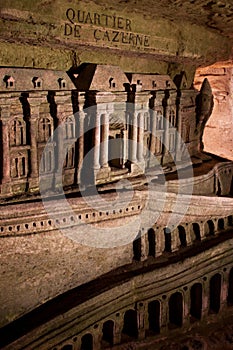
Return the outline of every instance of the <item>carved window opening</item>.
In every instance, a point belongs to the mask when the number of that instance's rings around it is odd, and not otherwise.
[[[230,271],[229,276],[228,294],[227,300],[228,304],[229,305],[233,305],[233,267]]]
[[[24,177],[28,174],[25,173],[27,172],[26,165],[26,160],[25,156],[19,156],[17,157],[12,159],[11,166],[11,177],[14,178],[19,178]]]
[[[156,88],[157,84],[156,85],[156,81],[153,80],[152,83],[152,88]]]
[[[44,151],[42,154],[40,164],[40,172],[43,173],[50,173],[53,169],[53,154],[51,150],[47,151]]]
[[[163,148],[163,135],[160,135],[156,137],[156,147],[155,152],[157,155],[162,154]]]
[[[67,86],[66,81],[64,78],[60,78],[59,77],[58,82],[60,89],[62,89],[66,88],[66,84]]]
[[[133,242],[133,259],[137,261],[140,261],[141,257],[141,237],[140,232],[137,237]]]
[[[125,312],[124,319],[124,323],[122,333],[127,336],[133,338],[137,338],[138,336],[137,317],[137,312],[134,310],[128,310]]]
[[[73,346],[69,344],[68,344],[64,346],[60,349],[63,350],[73,350]]]
[[[157,334],[160,333],[160,302],[157,300],[156,300],[148,303],[148,315],[149,327],[149,331],[150,331]]]
[[[15,88],[15,79],[11,76],[8,75],[4,77],[3,81],[5,82],[6,86],[6,88]]]
[[[16,159],[13,159],[11,166],[11,177],[13,178],[17,178],[18,176],[18,158],[14,158]]]
[[[155,257],[156,249],[156,240],[155,233],[154,229],[150,228],[148,231],[148,235],[149,249],[149,254],[147,255],[154,257]]]
[[[114,79],[112,76],[109,80],[109,88],[115,88],[116,86],[116,82],[115,84]]]
[[[202,287],[201,283],[195,283],[192,287],[190,291],[191,305],[190,310],[190,314],[193,318],[193,320],[200,320],[202,315]]]
[[[171,252],[171,231],[170,229],[166,227],[167,228],[164,228],[165,245],[165,252]]]
[[[39,119],[38,137],[39,142],[47,142],[51,136],[52,132],[52,122],[49,118],[45,117],[43,117]]]
[[[26,126],[24,121],[22,120],[16,119],[15,118],[11,124],[10,135],[10,145],[12,146],[16,146],[25,145],[26,143]]]
[[[221,291],[221,275],[219,274],[215,274],[210,280],[210,288],[209,292],[210,294],[210,298],[209,311],[212,313],[218,313],[220,309]]]
[[[200,229],[200,227],[198,223],[193,223],[192,226],[193,226],[193,230],[195,237],[196,240],[199,241],[201,240]]]
[[[170,127],[175,127],[176,125],[175,111],[172,109],[171,108],[169,115],[169,119]]]
[[[93,338],[92,334],[88,333],[84,335],[81,339],[81,350],[93,350]]]
[[[218,221],[218,229],[220,230],[224,230],[224,219],[222,218],[221,217]]]
[[[231,183],[230,190],[229,194],[232,196],[233,196],[233,177],[232,175]]]
[[[75,121],[73,117],[68,117],[65,121],[65,138],[67,139],[71,139],[75,137]]]
[[[177,293],[172,294],[169,300],[169,328],[172,328],[181,327],[183,323],[183,297],[181,293],[179,292],[175,292]]]
[[[74,166],[74,155],[75,153],[74,146],[70,147],[69,147],[67,151],[65,160],[64,164],[64,168],[73,168]]]
[[[117,168],[122,168],[124,164],[124,145],[123,132],[119,133],[115,133],[114,135],[110,135],[109,138],[108,146],[109,162],[110,167]],[[101,142],[105,141],[104,140],[103,136],[102,138],[103,132],[103,124],[101,127]],[[104,151],[104,144],[102,142],[101,152],[102,154]],[[117,140],[117,142],[114,141]]]
[[[42,86],[42,82],[41,78],[37,77],[34,77],[32,80],[33,85],[35,89],[37,88],[41,88]]]
[[[228,224],[229,226],[233,226],[233,216],[231,215],[229,216],[228,217]]]
[[[181,245],[181,247],[186,247],[187,245],[186,236],[186,232],[183,226],[178,226],[179,237]]]
[[[109,345],[111,346],[113,345],[114,337],[114,322],[111,320],[107,320],[109,321],[104,322],[102,330],[103,333],[102,337],[103,343],[108,343],[105,345]]]
[[[157,121],[156,126],[157,130],[163,130],[163,116],[162,111],[158,111],[157,114]]]
[[[207,223],[208,231],[207,235],[214,235],[215,233],[215,229],[214,224],[212,220],[208,220]]]

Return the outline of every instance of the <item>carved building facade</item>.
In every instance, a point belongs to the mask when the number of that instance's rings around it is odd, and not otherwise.
[[[1,90],[1,107],[2,159],[1,198],[39,191],[39,175],[44,178],[43,185],[48,190],[54,187],[54,177],[61,171],[63,175],[63,186],[68,187],[79,187],[82,175],[82,163],[85,156],[94,146],[94,151],[90,164],[93,175],[89,182],[96,184],[110,182],[119,178],[137,176],[144,173],[146,169],[154,167],[156,162],[163,167],[183,161],[185,156],[184,143],[190,156],[198,156],[204,126],[211,112],[211,103],[206,110],[207,118],[201,120],[202,110],[195,114],[197,96],[206,96],[206,100],[212,100],[212,94],[207,80],[199,95],[195,89],[188,89],[184,73],[177,77],[178,87],[168,76],[158,75],[124,73],[119,67],[89,64],[83,64],[75,71],[64,72],[27,69],[13,69],[1,68],[2,83]],[[114,147],[114,140],[118,140]]]

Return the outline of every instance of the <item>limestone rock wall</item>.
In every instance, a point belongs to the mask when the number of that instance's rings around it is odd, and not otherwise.
[[[196,73],[194,83],[196,88],[198,89],[206,77],[207,77],[211,86],[214,97],[214,106],[212,114],[206,126],[204,134],[204,147],[205,151],[233,160],[233,138],[232,134],[233,120],[233,69],[232,65],[227,65],[223,63],[222,64],[218,64],[204,68],[199,68]]]

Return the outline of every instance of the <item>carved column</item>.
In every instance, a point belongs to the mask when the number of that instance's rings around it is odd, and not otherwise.
[[[147,259],[148,255],[148,238],[147,234],[143,233],[145,232],[140,232],[141,236],[141,259],[139,260],[143,261]]]
[[[164,145],[164,152],[163,157],[164,157],[163,161],[163,165],[165,165],[167,161],[167,156],[169,152],[169,122],[168,105],[168,101],[169,100],[165,99],[163,104],[164,106],[164,116],[165,128]]]
[[[223,276],[221,288],[220,303],[220,313],[227,305],[228,289],[228,283],[229,283],[228,279],[228,275],[226,272]]]
[[[108,113],[104,113],[102,116],[102,128],[103,132],[102,136],[101,153],[101,166],[105,168],[108,168],[108,146],[109,128],[109,115]]]
[[[139,162],[143,162],[144,160],[143,154],[144,148],[143,150],[144,142],[144,117],[143,113],[139,113],[138,117],[139,121],[138,126],[139,126],[138,133],[138,142],[137,146],[138,152],[138,160]]]
[[[78,160],[76,164],[77,167],[76,172],[76,183],[80,185],[81,179],[81,171],[83,163],[84,156],[85,138],[85,118],[86,116],[84,111],[83,110],[84,105],[85,101],[85,96],[84,94],[80,94],[78,100],[79,98],[79,112],[76,112],[75,115],[76,125],[76,129],[75,138],[77,138],[76,149],[76,151],[78,155]]]
[[[122,314],[120,318],[120,316],[118,313],[118,319],[119,317],[118,321],[114,322],[114,330],[113,341],[113,345],[116,345],[121,343],[121,337],[123,326],[124,321],[123,320],[123,316]]]
[[[31,177],[38,177],[38,169],[37,150],[37,132],[36,134],[37,126],[37,118],[39,114],[39,106],[33,106],[33,108],[31,107],[30,129],[30,134],[31,154],[31,160],[30,158],[31,164]]]
[[[177,124],[177,132],[176,143],[176,147],[175,160],[177,161],[181,161],[182,152],[181,151],[181,144],[182,138],[181,140],[182,127],[180,111],[180,99],[178,98],[176,102],[177,104],[176,112]]]
[[[94,136],[94,158],[93,167],[96,172],[100,167],[99,159],[100,153],[100,117],[101,117],[100,113],[97,112],[96,114]]]
[[[57,172],[61,174],[62,172],[63,165],[64,161],[64,157],[67,151],[67,150],[64,145],[66,136],[65,133],[65,121],[67,117],[73,117],[73,113],[72,106],[70,98],[70,95],[65,95],[61,92],[56,92],[55,99],[55,101],[57,105],[57,116],[56,114],[57,122],[57,127],[58,127],[56,131],[57,135],[57,143],[56,147],[57,155]],[[71,143],[66,143],[66,147],[71,146]]]
[[[158,229],[157,228],[155,232],[156,242],[156,253],[155,251],[156,257],[157,257],[163,254],[163,253],[165,249],[165,240],[164,233],[163,229],[159,228]]]
[[[202,223],[199,223],[200,231],[200,236],[201,240],[204,240],[205,238],[205,225],[202,221]]]
[[[99,334],[99,330],[97,329],[93,335],[93,348],[96,350],[101,350],[101,335]]]
[[[37,140],[37,131],[38,127],[37,123],[39,116],[39,111],[40,103],[39,101],[29,97],[28,101],[30,105],[30,154],[30,170],[31,168],[29,183],[30,189],[37,188],[38,186],[38,178],[39,174],[38,161]]]
[[[218,220],[214,219],[213,221],[214,225],[214,233],[215,235],[218,230]]]
[[[138,333],[138,339],[140,339],[140,340],[145,338],[145,307],[144,303],[140,302],[138,303],[137,304],[137,315]]]
[[[123,169],[129,158],[129,152],[128,148],[129,140],[129,128],[128,117],[127,113],[125,113],[125,117],[124,130],[122,131],[123,137],[123,156],[122,163]]]
[[[209,312],[209,307],[210,291],[210,281],[205,276],[205,282],[203,284],[203,298],[202,309],[202,313],[203,317],[207,316]]]
[[[179,248],[179,237],[178,239],[179,235],[177,227],[176,229],[171,228],[171,252],[177,251]]]
[[[151,139],[150,148],[150,152],[154,155],[156,151],[156,127],[157,119],[156,121],[157,116],[157,112],[155,111],[153,111],[152,116],[152,128]]]
[[[184,292],[183,297],[184,298],[183,303],[183,308],[184,306],[183,313],[183,321],[187,327],[188,324],[189,326],[190,320],[190,291],[187,287],[187,290]]]
[[[2,107],[1,105],[1,110],[2,136],[2,184],[4,184],[9,183],[11,179],[10,170],[10,159],[9,138],[9,125],[8,125],[10,118],[10,105],[3,105]]]
[[[160,331],[161,329],[161,334],[167,333],[169,320],[169,316],[168,300],[167,301],[168,297],[166,295],[166,299],[164,295],[164,298],[162,298],[161,307],[161,324]]]
[[[56,129],[57,135],[57,146],[56,144],[57,152],[57,172],[61,173],[62,171],[63,164],[64,160],[64,124],[62,124],[63,112],[64,105],[59,104],[59,101],[55,101],[58,102],[57,107],[57,131]]]
[[[76,340],[78,341],[73,342],[73,350],[79,350],[81,346],[81,340],[79,339]]]
[[[192,240],[191,229],[190,225],[187,225],[185,230],[186,232],[186,238],[187,246],[193,245],[192,244]]]
[[[84,132],[85,134],[84,126],[85,114],[82,110],[79,112],[78,127],[79,125],[78,131],[79,129],[78,140],[78,146],[79,144],[78,153],[78,167],[79,171],[81,169],[84,156]]]
[[[57,122],[55,133],[56,137],[55,142],[56,140],[55,153],[56,165],[55,180],[54,184],[57,189],[61,191],[63,184],[63,170],[62,172],[64,161],[65,155],[67,150],[64,147],[65,130],[65,126],[63,122],[64,120],[64,116],[66,109],[67,96],[61,95],[57,93],[56,92],[55,101],[57,105],[57,112],[56,116]]]
[[[132,119],[131,132],[131,157],[130,161],[133,163],[137,163],[137,112],[134,112],[133,115]]]

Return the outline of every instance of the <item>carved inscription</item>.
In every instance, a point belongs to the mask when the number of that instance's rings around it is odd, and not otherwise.
[[[108,15],[101,13],[92,13],[87,11],[79,10],[75,10],[72,8],[68,8],[66,12],[66,19],[69,21],[65,23],[64,30],[64,35],[67,37],[71,37],[86,40],[88,33],[88,37],[91,42],[101,43],[106,43],[116,45],[117,43],[129,45],[136,48],[150,47],[150,36],[136,33],[132,33],[132,21],[128,18],[124,18],[119,16],[113,15]]]

